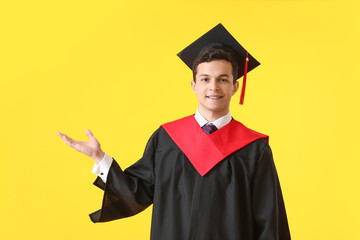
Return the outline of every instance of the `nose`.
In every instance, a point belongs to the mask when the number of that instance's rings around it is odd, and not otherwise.
[[[219,89],[218,82],[216,80],[212,80],[210,83],[209,89],[213,91],[217,91]]]

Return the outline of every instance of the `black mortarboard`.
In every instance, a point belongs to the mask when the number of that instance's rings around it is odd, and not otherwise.
[[[238,64],[239,68],[238,72],[238,76],[234,76],[237,80],[244,75],[240,103],[243,104],[246,82],[246,73],[257,67],[260,63],[248,53],[228,31],[224,27],[220,22],[219,24],[195,41],[183,50],[177,54],[186,65],[192,70],[194,60],[196,59],[198,55],[204,47],[215,44],[221,45],[225,45],[225,51],[230,48],[233,55],[235,55],[235,59],[238,59]]]

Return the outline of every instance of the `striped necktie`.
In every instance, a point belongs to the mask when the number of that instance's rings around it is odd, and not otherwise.
[[[211,123],[209,123],[205,124],[202,128],[205,132],[205,133],[209,135],[210,134],[216,131],[217,130],[218,130],[216,126],[215,125]]]

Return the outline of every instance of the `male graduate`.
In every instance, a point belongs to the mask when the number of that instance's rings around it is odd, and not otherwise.
[[[156,240],[168,239],[173,240],[244,240],[261,239],[265,240],[290,239],[288,224],[279,182],[267,136],[247,128],[232,117],[229,111],[230,100],[239,88],[238,78],[244,76],[241,98],[243,103],[246,73],[254,68],[259,64],[230,34],[220,23],[177,55],[193,70],[192,89],[198,98],[198,108],[195,114],[160,126],[149,139],[142,158],[130,167],[123,171],[115,160],[101,150],[99,143],[89,130],[85,131],[90,142],[76,141],[61,133],[57,133],[67,144],[94,159],[95,165],[93,170],[98,176],[94,184],[104,190],[103,208],[89,215],[93,222],[103,222],[131,216],[137,214],[153,203],[151,239]]]

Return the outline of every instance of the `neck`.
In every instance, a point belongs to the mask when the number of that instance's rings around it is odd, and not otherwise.
[[[218,119],[226,115],[229,111],[229,108],[227,111],[221,112],[204,111],[204,110],[199,108],[198,110],[199,112],[207,121],[212,122],[213,122]]]

